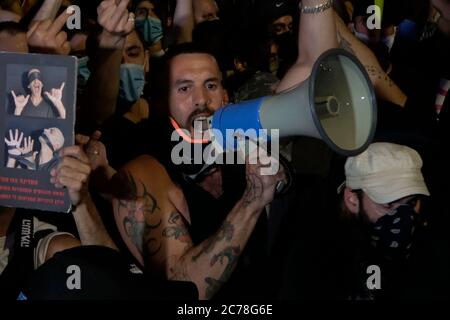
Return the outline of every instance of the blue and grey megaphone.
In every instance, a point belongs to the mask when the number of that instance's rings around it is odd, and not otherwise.
[[[364,68],[354,56],[341,49],[332,49],[321,55],[312,68],[311,77],[293,89],[279,94],[224,107],[217,111],[213,116],[211,122],[212,129],[219,130],[223,137],[227,137],[227,130],[256,131],[263,129],[268,130],[269,136],[272,129],[279,130],[279,137],[308,136],[323,140],[332,149],[338,153],[347,156],[351,156],[361,153],[368,147],[372,140],[375,132],[377,119],[377,110],[375,94],[370,80]],[[224,140],[222,148],[230,151],[237,145]]]

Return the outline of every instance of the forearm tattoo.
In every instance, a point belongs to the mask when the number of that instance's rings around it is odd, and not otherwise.
[[[224,240],[228,242],[232,240],[234,233],[234,226],[230,223],[227,221],[225,221],[215,235],[206,240],[202,246],[200,251],[196,255],[192,257],[192,262],[196,262],[201,255],[211,253],[214,249],[217,243]]]
[[[242,198],[242,204],[245,208],[262,197],[263,191],[263,183],[261,177],[253,173],[249,173],[246,177],[247,182],[247,186],[245,190],[244,194]]]
[[[387,83],[389,87],[393,87],[395,84],[389,76],[383,71],[381,69],[371,65],[364,65],[364,67],[369,75],[374,79],[382,80],[386,82],[388,82]]]
[[[338,32],[338,37],[340,45],[341,48],[354,55],[355,55],[355,51],[354,51],[350,42],[342,36],[342,34]]]
[[[231,246],[224,249],[223,251],[216,255],[214,255],[210,262],[210,266],[213,267],[218,261],[221,265],[225,264],[225,268],[221,275],[219,279],[215,279],[211,277],[206,277],[205,282],[209,285],[206,289],[206,297],[207,299],[211,298],[230,277],[238,261],[241,251],[240,246],[232,247]]]
[[[177,212],[173,212],[168,220],[169,226],[163,230],[163,237],[169,238],[173,238],[181,242],[188,244],[190,243],[190,240],[188,232],[184,224],[183,223],[181,215]]]

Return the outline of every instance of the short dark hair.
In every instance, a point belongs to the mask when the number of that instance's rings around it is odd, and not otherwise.
[[[10,34],[8,35],[14,36],[20,33],[26,33],[27,31],[20,23],[12,21],[7,21],[3,22],[0,22],[0,33],[4,32]]]
[[[214,58],[217,61],[213,54],[202,46],[196,43],[189,42],[175,45],[170,47],[159,63],[155,64],[150,76],[152,77],[151,83],[152,85],[151,96],[155,98],[155,101],[158,106],[160,112],[165,115],[169,115],[169,109],[168,111],[169,102],[170,80],[170,69],[172,60],[176,57],[183,54],[207,54]]]
[[[173,58],[182,54],[208,54],[214,57],[215,58],[213,53],[202,45],[198,43],[190,42],[186,42],[188,43],[183,43],[175,45],[170,47],[164,57],[164,59],[168,62],[173,59]]]

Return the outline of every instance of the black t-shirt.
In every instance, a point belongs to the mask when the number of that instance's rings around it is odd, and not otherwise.
[[[55,118],[59,117],[55,109],[50,102],[47,102],[44,98],[38,106],[34,106],[30,98],[21,115],[22,116],[34,117],[47,118]]]

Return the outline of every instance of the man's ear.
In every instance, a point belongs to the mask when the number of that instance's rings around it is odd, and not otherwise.
[[[226,89],[224,89],[223,92],[222,102],[222,106],[228,105],[229,103],[229,97],[228,93]]]
[[[350,188],[346,187],[344,191],[344,202],[345,206],[349,212],[356,215],[359,213],[360,209],[360,205],[361,205],[358,197],[356,193],[351,190]]]

